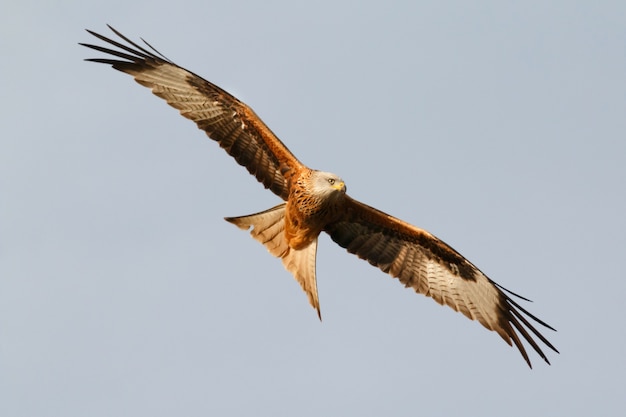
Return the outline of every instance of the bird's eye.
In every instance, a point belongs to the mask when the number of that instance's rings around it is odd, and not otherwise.
[[[328,182],[330,185],[334,185],[335,183],[335,179],[331,178],[330,179],[329,177]]]

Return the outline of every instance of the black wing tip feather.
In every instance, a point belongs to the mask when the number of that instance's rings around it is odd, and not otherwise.
[[[102,58],[88,58],[84,61],[108,64],[118,69],[127,64],[145,62],[151,61],[157,63],[159,62],[172,64],[174,63],[141,37],[140,38],[149,49],[147,49],[131,40],[113,27],[107,23],[108,28],[123,41],[127,43],[125,44],[107,37],[89,29],[85,29],[89,34],[112,46],[122,50],[111,49],[107,47],[85,43],[79,43],[79,45],[104,53],[114,56],[122,59]]]
[[[558,354],[561,354],[556,347],[549,342],[546,337],[537,330],[524,315],[546,328],[556,332],[556,329],[531,313],[510,297],[506,293],[528,302],[533,301],[512,291],[495,282],[490,280],[493,284],[502,291],[507,312],[507,318],[509,325],[513,325],[510,329],[509,335],[531,369],[532,365],[523,345],[517,336],[516,329],[533,348],[538,355],[549,365],[551,365],[550,361],[534,339],[528,332],[529,330],[550,349]]]
[[[547,339],[543,334],[541,334],[529,320],[530,319],[551,330],[556,331],[553,327],[549,325],[528,311],[508,296],[503,293],[506,310],[505,314],[507,323],[503,326],[510,338],[507,342],[510,343],[511,339],[531,369],[532,365],[525,348],[518,335],[518,332],[540,357],[549,365],[551,365],[549,360],[531,333],[550,349],[559,354],[561,353]],[[499,286],[501,285],[495,284],[500,288],[518,297],[518,295]],[[526,298],[519,296],[519,298],[526,300]]]

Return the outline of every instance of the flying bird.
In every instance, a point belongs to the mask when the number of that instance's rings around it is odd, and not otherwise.
[[[520,336],[549,364],[536,338],[553,351],[559,352],[535,327],[533,321],[549,329],[553,328],[524,309],[513,297],[529,301],[494,282],[454,249],[430,233],[347,196],[345,182],[338,175],[309,168],[297,159],[250,107],[219,87],[169,60],[144,40],[145,46],[140,46],[109,26],[120,39],[116,41],[89,30],[87,32],[109,45],[80,44],[108,55],[104,58],[92,58],[86,60],[106,64],[129,75],[192,121],[261,183],[284,201],[268,210],[245,216],[224,218],[229,222],[247,231],[273,255],[281,259],[284,266],[296,278],[321,319],[316,280],[316,254],[319,234],[324,231],[340,246],[400,281],[405,286],[461,313],[500,335],[507,344],[516,346],[528,365],[532,365]]]

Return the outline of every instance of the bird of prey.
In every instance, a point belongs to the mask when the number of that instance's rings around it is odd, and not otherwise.
[[[514,344],[530,367],[531,362],[519,335],[549,364],[548,359],[536,339],[557,353],[557,349],[534,327],[532,320],[554,331],[553,328],[524,309],[512,297],[529,301],[494,282],[454,249],[430,233],[349,197],[343,180],[334,174],[309,168],[299,161],[255,113],[250,107],[219,87],[169,60],[144,40],[145,46],[140,46],[109,26],[120,39],[116,41],[92,31],[87,32],[109,45],[80,44],[108,55],[103,58],[93,58],[86,61],[108,64],[129,75],[192,121],[261,183],[284,201],[280,204],[262,212],[240,217],[229,217],[224,219],[247,231],[273,255],[281,259],[284,266],[296,278],[321,319],[316,280],[316,255],[318,236],[325,231],[337,244],[397,279],[404,285],[479,322],[486,328],[496,332],[510,345]]]

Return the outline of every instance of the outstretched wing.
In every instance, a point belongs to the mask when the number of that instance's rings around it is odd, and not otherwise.
[[[250,107],[219,87],[170,61],[146,43],[149,50],[131,41],[113,28],[108,27],[127,44],[118,42],[88,30],[90,34],[109,44],[109,48],[85,43],[80,45],[111,55],[111,57],[87,59],[87,61],[109,64],[114,68],[133,76],[137,82],[151,89],[154,94],[166,100],[168,104],[179,110],[181,115],[193,121],[242,165],[266,187],[285,200],[288,196],[288,177],[303,167],[297,159],[253,111]],[[110,49],[112,45],[120,50]]]
[[[406,286],[462,313],[470,319],[479,321],[487,329],[495,331],[510,345],[514,343],[528,364],[532,366],[518,332],[545,361],[549,362],[534,337],[556,352],[556,348],[533,326],[529,318],[550,329],[554,329],[528,312],[511,298],[509,294],[519,297],[491,280],[471,263],[452,248],[426,231],[418,228],[346,196],[346,206],[341,219],[328,225],[325,230],[336,243],[399,280]]]

